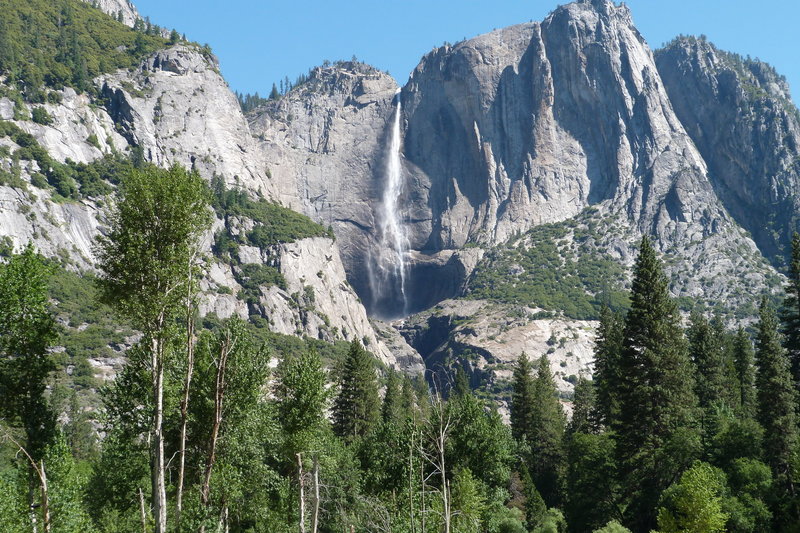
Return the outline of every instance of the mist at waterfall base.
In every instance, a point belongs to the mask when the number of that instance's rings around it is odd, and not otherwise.
[[[405,185],[402,166],[402,133],[401,129],[402,105],[399,89],[396,96],[383,177],[383,192],[380,203],[375,210],[377,233],[369,252],[368,265],[369,286],[371,299],[370,306],[373,314],[380,318],[389,319],[401,318],[409,314],[408,279],[408,270],[407,259],[409,243],[405,225],[402,202]]]

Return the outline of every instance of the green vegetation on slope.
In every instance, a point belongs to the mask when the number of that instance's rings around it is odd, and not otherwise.
[[[240,234],[233,238],[237,244],[253,245],[263,249],[278,243],[289,243],[306,238],[317,237],[333,238],[332,230],[326,229],[306,216],[272,202],[267,201],[262,198],[253,199],[243,190],[226,188],[221,178],[215,178],[211,184],[214,195],[212,205],[220,218],[227,219],[234,217],[244,217],[253,221],[254,227],[244,235]]]
[[[562,311],[565,316],[577,319],[592,319],[597,317],[601,306],[605,304],[614,309],[624,309],[627,305],[626,295],[621,291],[625,281],[624,269],[617,262],[602,255],[595,247],[593,238],[597,222],[585,224],[570,221],[538,226],[519,238],[488,253],[478,266],[469,282],[469,298],[539,307],[549,311]]]
[[[68,159],[66,163],[61,163],[52,158],[33,136],[23,131],[13,123],[0,120],[0,137],[8,137],[20,147],[12,153],[0,151],[0,157],[10,157],[12,161],[11,171],[0,171],[0,184],[5,184],[24,189],[24,183],[20,178],[19,161],[36,161],[40,171],[32,175],[31,184],[39,188],[52,187],[58,195],[64,198],[75,199],[104,196],[111,192],[112,188],[108,183],[117,183],[119,174],[130,170],[134,165],[129,160],[117,154],[109,154],[88,164],[74,162]]]
[[[88,4],[77,0],[0,0],[0,71],[32,102],[42,102],[48,96],[40,89],[44,86],[57,89],[70,85],[81,92],[90,89],[90,80],[100,74],[134,66],[145,56],[165,46],[168,41],[155,34],[154,28],[150,27],[150,35],[143,31],[135,31]]]

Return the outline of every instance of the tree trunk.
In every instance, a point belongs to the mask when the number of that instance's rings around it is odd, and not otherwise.
[[[37,516],[36,512],[35,495],[35,491],[32,483],[30,483],[28,488],[29,502],[29,515],[31,523],[32,531],[34,533],[38,533]]]
[[[304,519],[305,511],[304,490],[303,483],[303,476],[302,457],[301,453],[297,453],[298,471],[299,495],[299,529],[300,533],[305,533],[305,523]]]
[[[50,517],[49,502],[48,487],[46,474],[44,460],[40,460],[41,493],[41,500],[43,519],[43,527],[45,533],[50,533],[51,529]]]
[[[317,533],[318,529],[318,525],[320,501],[319,482],[319,467],[318,456],[315,454],[313,458],[313,471],[314,493],[314,498],[312,518],[312,533]]]
[[[140,509],[141,520],[142,526],[142,533],[147,533],[147,516],[145,506],[145,500],[142,488],[139,486],[138,490]]]
[[[165,480],[165,467],[163,424],[163,381],[164,377],[163,340],[155,336],[152,342],[152,353],[151,358],[152,368],[154,413],[152,430],[153,436],[153,444],[151,452],[153,456],[152,466],[153,504],[155,523],[155,533],[166,533],[167,527],[167,514]],[[163,331],[160,326],[157,331]]]
[[[217,369],[215,381],[214,403],[214,415],[211,434],[209,444],[209,453],[206,465],[204,479],[201,494],[201,500],[204,505],[208,505],[210,497],[210,482],[213,468],[216,458],[216,450],[218,442],[220,429],[223,418],[223,404],[226,385],[225,374],[228,359],[232,345],[232,340],[228,331],[225,339],[222,344],[220,350],[219,358],[216,363]]]
[[[449,493],[449,486],[446,478],[445,459],[444,455],[445,449],[445,437],[444,432],[440,430],[439,454],[441,478],[442,480],[442,498],[443,506],[444,528],[444,533],[450,533],[450,525],[451,519]]]
[[[188,296],[186,305],[187,347],[187,366],[183,394],[180,407],[181,413],[181,424],[179,450],[179,462],[178,481],[176,499],[176,518],[178,529],[180,529],[185,471],[186,444],[187,438],[188,416],[188,408],[190,396],[190,388],[193,374],[194,358],[194,332],[193,307],[190,296]],[[190,275],[190,287],[191,285],[191,273]]]

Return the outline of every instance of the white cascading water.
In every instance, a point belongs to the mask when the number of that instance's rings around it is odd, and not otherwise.
[[[375,264],[371,270],[370,279],[373,301],[377,305],[380,301],[383,308],[392,307],[395,315],[399,310],[405,316],[407,309],[406,280],[406,256],[408,248],[408,241],[404,225],[400,202],[404,187],[401,159],[401,117],[402,111],[400,95],[398,91],[390,139],[389,151],[385,170],[386,174],[385,186],[379,213],[379,221],[380,237],[377,250],[373,257]],[[390,300],[399,297],[403,302],[391,302]]]

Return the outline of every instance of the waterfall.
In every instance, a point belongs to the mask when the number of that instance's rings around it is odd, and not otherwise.
[[[385,314],[406,314],[408,305],[406,290],[406,266],[408,243],[400,202],[404,189],[404,184],[401,160],[401,123],[402,107],[399,89],[398,91],[385,169],[385,182],[381,204],[378,213],[379,237],[377,241],[377,249],[371,254],[370,267],[370,283],[374,309]]]

